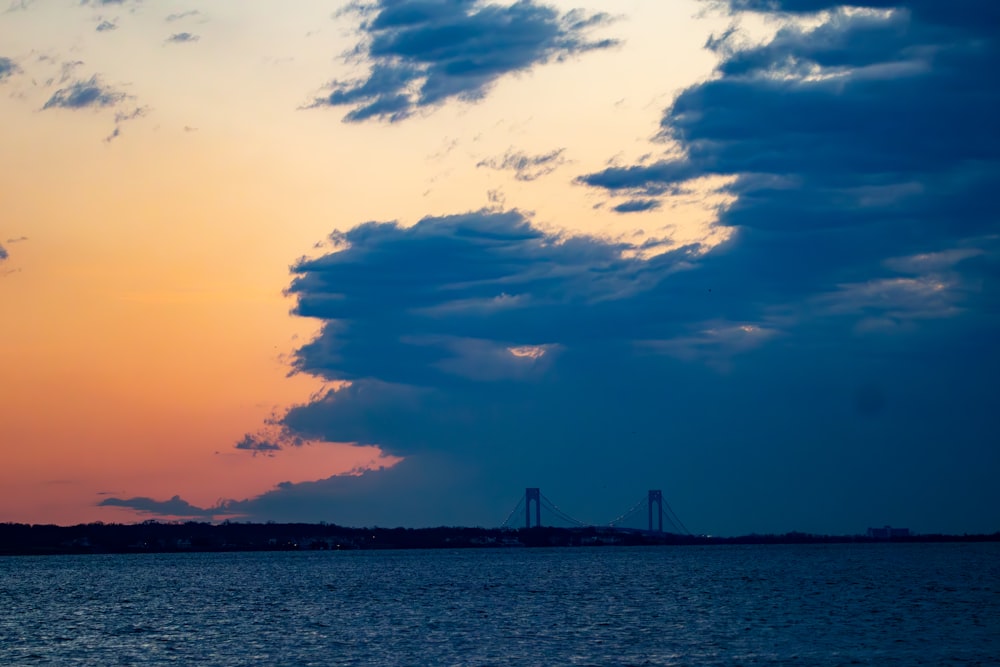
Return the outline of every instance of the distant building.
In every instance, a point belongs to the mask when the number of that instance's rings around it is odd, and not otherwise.
[[[911,531],[907,528],[894,528],[887,525],[880,528],[869,527],[867,531],[867,536],[872,539],[881,540],[887,540],[903,538],[907,538],[911,536]]]

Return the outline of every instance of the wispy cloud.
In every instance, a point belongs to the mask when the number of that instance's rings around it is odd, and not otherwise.
[[[551,173],[567,161],[563,156],[565,149],[558,149],[542,154],[532,155],[511,149],[502,156],[484,159],[477,163],[476,167],[486,167],[498,170],[513,171],[516,179],[522,181],[532,181]]]
[[[169,43],[189,43],[199,41],[200,36],[187,32],[178,32],[180,33],[175,33],[169,36],[165,41]]]
[[[5,10],[5,13],[27,10],[33,3],[34,5],[34,0],[12,0],[9,5],[7,10]]]
[[[165,19],[166,22],[175,22],[183,19],[200,15],[200,12],[197,10],[189,10],[182,12],[176,13],[172,13],[166,16]]]
[[[117,138],[121,135],[121,129],[123,124],[129,121],[137,119],[146,115],[149,111],[148,107],[138,107],[125,111],[119,111],[115,113],[115,125],[113,131],[105,138],[105,142],[110,142]]]
[[[474,0],[380,0],[374,3],[353,5],[354,12],[362,18],[361,30],[366,39],[354,50],[371,66],[368,75],[354,81],[335,81],[329,84],[329,94],[314,101],[313,106],[352,106],[345,119],[349,121],[361,121],[373,118],[398,121],[412,115],[417,109],[432,107],[451,99],[474,101],[485,96],[490,86],[503,76],[586,51],[607,48],[617,43],[613,39],[591,40],[585,36],[591,29],[608,24],[612,19],[606,14],[586,15],[578,10],[563,14],[548,6],[525,0],[509,5],[490,4]]]

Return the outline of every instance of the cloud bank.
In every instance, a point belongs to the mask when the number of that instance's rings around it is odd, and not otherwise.
[[[492,4],[475,0],[380,0],[374,3],[354,5],[362,19],[361,30],[364,40],[355,51],[370,64],[369,75],[354,81],[334,81],[329,86],[330,93],[314,101],[314,106],[349,106],[346,121],[376,119],[400,121],[419,109],[433,107],[453,98],[471,102],[483,98],[491,85],[504,76],[587,51],[608,48],[616,44],[613,39],[591,40],[586,36],[591,30],[609,23],[611,18],[605,14],[588,15],[579,10],[561,14],[552,7],[525,0],[509,5]]]
[[[786,531],[859,532],[887,521],[920,530],[985,531],[1000,526],[995,379],[1000,372],[1000,226],[992,199],[1000,176],[1000,143],[990,111],[998,107],[996,11],[971,2],[873,1],[860,11],[817,0],[732,0],[729,9],[768,12],[787,22],[770,41],[744,48],[736,32],[709,41],[721,58],[716,77],[683,90],[664,114],[657,139],[672,141],[671,153],[650,163],[617,166],[579,177],[580,183],[608,195],[620,212],[638,212],[669,203],[671,194],[723,176],[732,199],[716,222],[734,232],[720,247],[677,247],[649,258],[641,245],[543,230],[523,212],[489,210],[427,217],[411,227],[372,221],[332,235],[333,251],[292,265],[296,314],[320,321],[320,333],[295,353],[294,369],[344,384],[288,411],[280,423],[303,439],[374,444],[405,459],[389,469],[280,487],[226,508],[251,518],[418,525],[431,522],[498,525],[526,486],[539,486],[577,518],[607,522],[648,489],[660,488],[694,532]],[[388,45],[411,33],[391,26],[440,26],[441,17],[474,17],[482,4],[400,2],[375,5],[365,29]],[[359,117],[393,117],[373,78],[344,90]],[[419,106],[421,97],[403,95],[400,118]],[[401,55],[403,80],[414,72]]]
[[[980,13],[971,3],[885,2],[864,3],[887,11],[848,11],[831,2],[808,1],[732,2],[733,9],[799,13],[827,10],[829,14],[817,26],[786,25],[769,42],[750,48],[738,48],[739,34],[731,32],[709,42],[722,57],[716,78],[683,91],[662,118],[660,138],[674,141],[683,154],[648,164],[615,167],[581,177],[580,182],[616,195],[653,201],[708,175],[732,178],[726,189],[736,202],[721,212],[719,223],[738,231],[728,264],[757,279],[752,284],[796,300],[806,292],[832,291],[847,300],[864,286],[919,290],[893,267],[893,257],[972,250],[979,259],[953,263],[946,275],[930,271],[922,277],[942,293],[982,302],[973,292],[991,277],[997,226],[989,194],[1000,170],[1000,137],[990,128],[990,110],[1000,103],[1000,87],[990,74],[1000,62],[994,10]]]

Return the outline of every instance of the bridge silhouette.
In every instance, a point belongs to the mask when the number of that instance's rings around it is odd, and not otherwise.
[[[649,532],[668,532],[685,535],[691,535],[664,498],[661,490],[651,490],[628,509],[610,521],[602,524],[585,522],[577,519],[568,514],[550,500],[536,487],[528,487],[516,506],[511,511],[500,527],[512,529],[523,515],[525,528],[545,526],[556,527],[607,527],[625,530],[645,530]]]

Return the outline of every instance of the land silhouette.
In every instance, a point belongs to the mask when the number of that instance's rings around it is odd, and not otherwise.
[[[134,524],[91,523],[67,526],[10,523],[0,524],[0,555],[86,554],[91,553],[146,553],[314,550],[428,549],[605,546],[865,543],[964,542],[999,542],[1000,533],[968,535],[927,534],[885,539],[863,535],[821,535],[799,532],[721,537],[593,526],[573,528],[545,527],[519,528],[438,527],[432,528],[357,528],[325,523],[246,523],[227,521],[220,523],[148,521]]]

